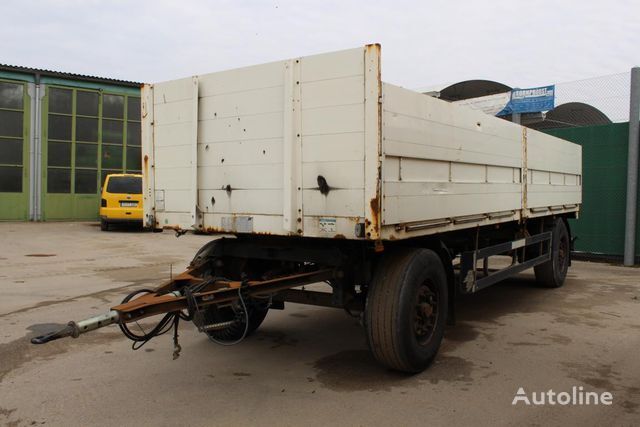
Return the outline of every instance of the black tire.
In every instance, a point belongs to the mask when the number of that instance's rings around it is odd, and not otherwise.
[[[552,251],[550,260],[542,264],[535,266],[534,269],[536,280],[542,286],[550,288],[558,288],[563,285],[566,277],[570,261],[570,237],[566,225],[562,219],[556,219],[553,226],[552,233]]]
[[[447,317],[448,303],[448,288],[445,270],[439,257],[434,251],[426,249],[405,249],[385,256],[378,264],[368,291],[365,312],[365,325],[368,344],[371,351],[378,362],[392,369],[408,373],[417,373],[423,371],[434,361],[442,340]]]
[[[100,221],[100,227],[101,231],[108,231],[109,229],[109,224],[106,220],[102,219]]]
[[[223,342],[231,342],[239,340],[243,335],[245,328],[245,321],[244,316],[238,316],[241,318],[226,328],[217,330],[207,331],[206,334],[212,339]],[[254,332],[255,332],[264,320],[268,312],[268,308],[263,303],[259,302],[248,306],[249,316],[249,324],[246,336],[250,336]],[[227,322],[237,318],[236,314],[230,306],[219,309],[212,308],[205,311],[205,320],[207,324]]]

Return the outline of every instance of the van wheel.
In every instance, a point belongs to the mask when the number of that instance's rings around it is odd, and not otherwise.
[[[418,373],[427,368],[435,358],[443,338],[448,306],[448,291],[446,273],[439,256],[430,249],[406,249],[399,252],[387,255],[380,261],[368,291],[365,312],[365,325],[368,344],[371,351],[378,362],[392,369],[409,373]]]
[[[535,266],[534,269],[536,280],[542,286],[550,288],[557,288],[563,285],[566,277],[570,260],[570,237],[566,225],[562,219],[556,219],[552,231],[552,251],[550,260],[542,264]]]
[[[102,219],[100,221],[100,227],[101,231],[108,231],[109,229],[109,224],[106,220]]]

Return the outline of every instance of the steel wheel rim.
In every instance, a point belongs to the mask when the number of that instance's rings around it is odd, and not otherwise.
[[[436,286],[430,281],[425,281],[417,289],[413,314],[413,332],[418,344],[423,345],[427,344],[434,335],[439,314],[438,306],[439,300],[438,292]]]
[[[567,239],[564,237],[560,239],[558,247],[558,258],[557,256],[560,272],[563,276],[568,268],[568,244]]]

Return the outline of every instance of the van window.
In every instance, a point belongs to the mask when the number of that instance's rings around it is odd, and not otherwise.
[[[142,177],[113,176],[109,178],[107,188],[107,192],[114,194],[142,194]]]

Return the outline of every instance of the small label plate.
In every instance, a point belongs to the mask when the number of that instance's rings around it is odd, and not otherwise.
[[[336,231],[336,218],[319,218],[319,227],[322,232],[333,233],[337,232]]]
[[[221,224],[223,229],[227,231],[235,232],[240,233],[253,233],[253,217],[245,216],[238,216],[236,217],[222,217]]]

